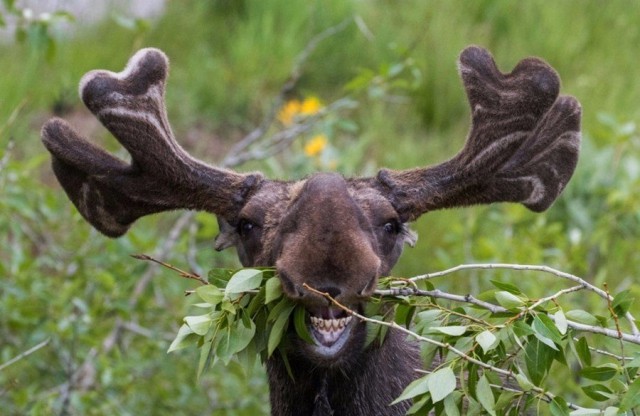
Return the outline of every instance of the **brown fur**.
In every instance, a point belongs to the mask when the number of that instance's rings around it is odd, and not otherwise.
[[[563,190],[576,167],[580,138],[580,105],[573,97],[558,97],[560,82],[554,70],[542,61],[531,57],[520,62],[511,73],[503,74],[497,68],[489,52],[477,47],[468,47],[460,56],[459,68],[472,111],[472,127],[464,147],[458,155],[440,165],[397,171],[382,169],[376,177],[347,179],[337,174],[318,173],[298,182],[269,181],[260,174],[242,174],[211,166],[190,157],[174,139],[165,112],[163,97],[169,62],[163,53],[152,48],[137,52],[123,72],[92,71],[81,80],[81,95],[86,105],[133,156],[130,164],[118,159],[84,139],[64,121],[56,118],[44,124],[42,140],[53,157],[53,169],[66,193],[85,218],[100,231],[111,237],[121,236],[138,217],[163,211],[182,208],[208,211],[218,216],[220,230],[215,249],[235,247],[243,266],[276,266],[286,295],[304,305],[312,316],[328,320],[346,318],[323,298],[304,289],[304,283],[328,293],[347,306],[360,311],[376,287],[378,277],[388,274],[398,259],[405,243],[414,244],[415,236],[405,224],[432,210],[492,202],[518,202],[537,212],[548,208]],[[289,354],[294,380],[290,379],[281,358],[277,354],[267,362],[273,415],[403,415],[411,403],[389,404],[415,376],[419,361],[417,348],[399,333],[391,331],[381,344],[374,343],[365,348],[366,325],[354,321],[335,344],[318,337],[315,345],[305,343],[290,330]]]

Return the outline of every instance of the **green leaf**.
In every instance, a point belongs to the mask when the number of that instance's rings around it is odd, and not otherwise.
[[[536,314],[532,323],[532,328],[536,331],[553,340],[555,343],[560,344],[562,341],[562,336],[560,332],[554,322],[545,314]]]
[[[483,374],[478,381],[476,388],[476,397],[478,401],[487,412],[491,415],[495,416],[495,399],[489,382],[485,375]]]
[[[619,408],[620,412],[625,412],[637,406],[640,406],[640,378],[638,378],[630,385],[628,390],[622,398]]]
[[[568,311],[565,315],[569,319],[581,323],[588,325],[598,325],[599,322],[597,318],[591,314],[583,310],[577,309]]]
[[[499,291],[494,294],[496,299],[500,305],[507,309],[515,309],[524,305],[525,302],[519,297],[507,291]]]
[[[429,392],[428,379],[431,375],[430,374],[413,381],[407,386],[399,397],[394,400],[391,404],[392,405],[399,403],[405,400],[411,399],[415,397]]]
[[[414,314],[416,310],[416,306],[408,304],[401,304],[397,306],[395,315],[394,319],[397,324],[409,328],[411,326]]]
[[[184,323],[180,328],[176,337],[171,343],[167,353],[181,349],[193,344],[196,339],[195,334],[189,326]]]
[[[598,381],[604,381],[608,380],[612,378],[619,372],[619,368],[614,364],[609,363],[594,367],[585,367],[578,372],[581,376],[591,380]]]
[[[489,330],[485,330],[476,336],[475,340],[481,347],[485,353],[495,348],[498,344],[498,340],[496,336]]]
[[[512,407],[516,396],[516,393],[509,391],[503,391],[499,396],[495,406],[495,410],[500,414],[504,414],[504,409],[508,409]]]
[[[427,380],[427,384],[430,392],[433,403],[436,403],[442,400],[455,390],[456,384],[456,378],[451,368],[449,367],[444,367],[432,373]]]
[[[225,290],[225,295],[228,296],[232,294],[236,294],[241,293],[258,288],[261,285],[263,271],[255,269],[241,269],[233,275],[227,284]]]
[[[550,411],[553,416],[569,416],[569,408],[565,400],[561,396],[557,396],[550,402],[549,407]]]
[[[534,333],[533,329],[527,323],[522,320],[518,320],[511,326],[515,335],[518,337],[525,337],[529,335],[533,335]]]
[[[250,295],[251,299],[249,303],[245,309],[247,316],[253,317],[256,313],[264,307],[265,303],[265,289],[263,286],[256,295]]]
[[[534,334],[539,340],[555,350],[558,350],[556,343],[561,343],[561,337],[558,330],[550,319],[545,315],[535,315],[532,324],[533,331],[534,329]]]
[[[431,309],[423,311],[422,311],[416,314],[416,322],[421,323],[425,322],[429,323],[435,321],[442,313],[442,311],[438,309]]]
[[[288,298],[284,296],[269,312],[269,314],[267,318],[267,322],[271,323],[276,321],[282,314],[290,308],[292,308],[296,305]]]
[[[466,332],[467,328],[467,326],[462,326],[450,325],[452,326],[437,327],[433,327],[429,328],[429,332],[439,332],[447,335],[454,336],[460,336]]]
[[[213,340],[205,340],[204,344],[200,347],[200,354],[198,366],[197,371],[197,380],[199,380],[203,372],[208,368],[211,361],[211,352],[212,348]]]
[[[537,338],[532,338],[527,344],[525,348],[525,362],[530,379],[535,385],[540,385],[540,384],[551,366],[555,354],[553,350],[543,343]]]
[[[591,355],[587,341],[585,337],[581,337],[576,344],[576,350],[579,358],[584,366],[587,367],[591,366],[592,362]]]
[[[565,335],[567,331],[568,327],[567,319],[566,318],[561,308],[554,314],[554,319],[556,328],[557,328],[561,335]]]
[[[289,321],[289,317],[295,305],[290,305],[282,311],[274,323],[269,336],[267,347],[268,356],[271,356],[273,352],[279,344]]]
[[[236,272],[231,269],[216,268],[212,269],[208,272],[208,279],[210,282],[212,284],[219,287],[223,287],[226,286],[231,277]]]
[[[431,398],[429,394],[425,394],[417,401],[407,410],[406,415],[412,415],[417,413],[421,415],[428,414],[433,408],[433,404]]]
[[[192,332],[198,335],[203,336],[207,333],[210,327],[212,322],[212,318],[210,314],[204,314],[206,315],[192,316],[188,316],[184,318],[185,325],[188,325]]]
[[[265,299],[264,303],[267,304],[279,298],[282,294],[282,287],[281,282],[279,277],[275,276],[268,279],[265,284]]]
[[[445,398],[443,403],[444,405],[445,414],[448,416],[460,416],[460,412],[458,407],[458,403],[461,397],[461,393],[453,391],[455,392],[449,395]]]
[[[437,321],[438,317],[441,315],[442,311],[438,309],[429,309],[431,310],[422,311],[417,313],[415,321],[414,331],[420,334],[426,333],[429,328],[433,323]],[[438,325],[440,322],[438,320]]]
[[[604,411],[604,412],[603,416],[616,416],[619,414],[620,410],[619,408],[611,406],[608,406]]]
[[[527,378],[524,374],[520,373],[517,373],[515,377],[518,384],[523,391],[529,391],[535,387]]]
[[[636,352],[634,358],[630,361],[626,362],[625,367],[626,368],[636,368],[640,367],[640,354]]]
[[[213,306],[217,305],[223,300],[224,294],[221,289],[213,285],[204,285],[196,288],[196,294],[203,300],[209,304]]]
[[[610,389],[604,385],[600,384],[594,384],[586,386],[582,386],[582,390],[583,390],[585,394],[594,400],[599,401],[606,401],[614,397]]]
[[[477,383],[479,379],[479,373],[477,365],[473,364],[467,367],[467,377],[466,384],[467,384],[465,393],[475,398],[476,393],[476,389]],[[464,381],[464,377],[460,377],[461,383],[465,382]]]
[[[506,291],[515,295],[521,295],[522,293],[519,288],[514,285],[508,283],[502,282],[495,280],[490,280],[491,283],[499,289]]]
[[[380,336],[382,326],[371,322],[366,322],[366,336],[364,346],[366,348]],[[370,318],[377,320],[381,320],[384,318],[380,315],[375,315]]]
[[[246,348],[253,338],[255,334],[256,330],[256,326],[254,322],[250,319],[246,320],[242,320],[236,321],[236,323],[232,331],[233,331],[235,335],[234,339],[230,341],[228,349],[234,354]]]
[[[619,316],[626,314],[633,303],[634,300],[629,289],[627,289],[617,294],[614,298],[612,304],[615,313]]]
[[[314,342],[310,333],[309,328],[306,321],[307,313],[306,309],[301,305],[296,305],[294,311],[294,326],[297,334],[301,339],[310,344],[313,344]]]

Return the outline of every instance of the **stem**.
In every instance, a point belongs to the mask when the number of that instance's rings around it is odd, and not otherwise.
[[[0,366],[0,372],[11,365],[32,354],[42,348],[48,345],[51,339],[46,339],[46,340],[23,352],[8,361]]]
[[[139,260],[150,261],[156,263],[160,265],[176,272],[182,277],[184,278],[196,280],[204,285],[208,285],[209,283],[207,280],[196,274],[184,271],[172,265],[144,254],[134,254],[130,256]]]

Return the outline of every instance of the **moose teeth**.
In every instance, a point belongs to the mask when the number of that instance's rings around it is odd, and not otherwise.
[[[347,325],[351,322],[352,318],[351,316],[345,318],[335,319],[325,319],[312,316],[310,318],[312,324],[316,329],[326,331],[333,331],[342,330]]]

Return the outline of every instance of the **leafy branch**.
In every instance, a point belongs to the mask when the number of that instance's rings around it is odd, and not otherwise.
[[[409,279],[384,278],[364,314],[346,307],[328,294],[304,284],[305,289],[320,295],[366,324],[369,332],[380,339],[390,330],[400,331],[421,344],[426,370],[416,370],[420,377],[408,386],[397,401],[412,399],[414,404],[409,413],[426,412],[436,409],[436,414],[456,414],[454,409],[474,409],[496,415],[518,413],[535,404],[544,403],[552,414],[572,415],[634,413],[634,408],[640,405],[640,354],[626,355],[622,343],[638,344],[637,335],[622,333],[616,320],[616,330],[604,327],[605,320],[580,310],[564,312],[558,301],[571,294],[588,290],[606,298],[608,311],[613,316],[624,315],[633,323],[629,308],[632,302],[627,291],[612,296],[580,278],[543,266],[483,264],[466,265]],[[235,358],[245,365],[251,365],[258,356],[263,362],[276,351],[286,360],[288,342],[285,334],[290,327],[302,339],[310,341],[306,311],[283,295],[279,280],[274,269],[243,269],[236,271],[213,269],[207,283],[194,291],[203,302],[194,305],[209,311],[203,315],[187,316],[169,351],[195,345],[200,348],[199,375],[218,360],[226,363]],[[428,287],[432,278],[474,268],[540,271],[579,283],[539,299],[531,300],[515,286],[503,282],[491,281],[498,290],[493,293],[496,303],[466,295],[451,294]],[[571,356],[577,362],[583,395],[578,400],[605,402],[606,407],[601,409],[568,402],[561,396],[550,391],[551,369],[555,361],[566,367]],[[606,337],[597,341],[598,348],[591,345],[583,333]],[[620,355],[607,351],[612,346],[606,339],[619,343]],[[176,267],[160,263],[184,277],[193,278]],[[440,305],[437,300],[452,301],[452,305]],[[600,323],[580,323],[566,317]],[[380,309],[395,312],[379,314]],[[596,364],[592,352],[600,359]]]

